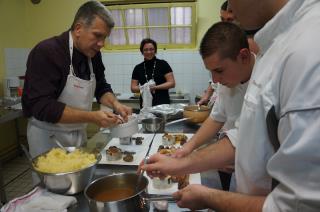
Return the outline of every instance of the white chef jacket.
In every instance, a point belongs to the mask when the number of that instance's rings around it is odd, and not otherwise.
[[[237,192],[255,195],[268,195],[263,207],[263,211],[320,211],[320,136],[319,132],[320,126],[320,96],[318,92],[320,84],[320,44],[319,40],[320,30],[320,0],[290,0],[258,33],[255,38],[260,48],[260,53],[257,58],[244,101],[240,118],[238,143],[236,153],[236,168]],[[279,124],[277,133],[281,146],[275,154],[267,135],[266,116],[269,110],[274,104],[276,115],[279,120]],[[277,179],[280,183],[271,193],[271,177]]]
[[[210,115],[211,118],[219,122],[223,122],[225,123],[223,129],[228,130],[235,128],[235,123],[238,119],[240,115],[244,97],[249,82],[245,82],[247,83],[240,84],[233,88],[229,88],[223,85],[219,84],[216,90],[217,94],[217,98]],[[230,138],[230,139],[234,144],[234,139]]]

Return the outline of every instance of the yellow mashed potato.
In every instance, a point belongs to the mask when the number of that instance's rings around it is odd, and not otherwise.
[[[70,153],[68,153],[62,149],[60,148],[54,148],[44,156],[40,156],[36,162],[36,164],[35,169],[41,172],[48,173],[56,173],[69,172],[76,171],[89,166],[90,165],[96,162],[96,158],[94,154],[83,152],[79,150],[78,149]]]

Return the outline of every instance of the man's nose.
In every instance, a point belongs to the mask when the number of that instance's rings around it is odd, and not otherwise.
[[[105,46],[105,41],[104,40],[100,40],[100,42],[99,40],[97,44],[100,49]]]
[[[216,74],[212,74],[212,82],[215,83],[221,82],[218,80],[220,80],[218,76]]]

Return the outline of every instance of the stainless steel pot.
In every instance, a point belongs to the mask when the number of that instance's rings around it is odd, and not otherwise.
[[[141,121],[142,125],[143,131],[147,133],[153,133],[157,132],[159,133],[164,132],[165,125],[165,121],[161,118],[157,117],[152,117],[154,118],[150,118],[144,119]]]
[[[139,175],[134,173],[124,173],[120,174],[110,175],[97,179],[87,186],[84,192],[85,196],[88,201],[90,210],[92,212],[121,212],[128,211],[132,212],[139,211],[149,211],[150,201],[154,201],[165,200],[174,201],[173,196],[155,195],[151,195],[147,193],[148,179],[143,175],[139,185],[137,186]],[[101,201],[97,200],[99,194],[101,194],[106,191],[113,191],[113,195],[118,195],[114,191],[124,189],[132,189],[132,195],[128,195],[119,199],[115,200],[107,201]]]
[[[80,192],[84,190],[85,188],[91,181],[96,168],[96,166],[101,159],[101,153],[95,153],[97,161],[93,164],[80,170],[71,172],[59,173],[47,173],[41,172],[32,167],[35,172],[40,176],[42,182],[47,189],[55,193],[72,195]],[[47,152],[39,155],[32,159],[34,165],[36,163],[37,159],[41,156],[45,155]],[[77,148],[69,147],[69,151],[73,151]]]

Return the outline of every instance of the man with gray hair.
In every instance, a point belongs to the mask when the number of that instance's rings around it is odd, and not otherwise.
[[[100,2],[94,1],[88,1],[81,6],[77,12],[70,30],[65,31],[60,35],[42,41],[33,48],[28,57],[26,76],[22,101],[24,115],[29,119],[28,123],[27,134],[30,152],[33,157],[48,150],[54,146],[54,142],[49,140],[56,138],[65,146],[80,146],[86,139],[86,123],[93,123],[101,127],[110,127],[120,123],[120,117],[111,112],[97,111],[91,111],[93,97],[95,97],[99,103],[112,108],[127,121],[127,116],[131,114],[131,108],[124,105],[120,104],[114,95],[110,85],[106,81],[104,73],[105,69],[102,60],[100,49],[104,46],[105,40],[110,34],[114,26],[114,22],[110,12]]]

